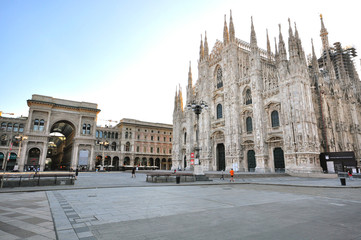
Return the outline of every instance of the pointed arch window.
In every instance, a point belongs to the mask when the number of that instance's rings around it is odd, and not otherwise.
[[[217,119],[219,119],[223,118],[222,107],[221,103],[220,105],[219,103],[217,106]]]
[[[246,129],[247,133],[252,133],[253,129],[252,122],[252,118],[251,117],[247,117],[246,120]]]
[[[272,127],[278,127],[280,126],[279,121],[279,116],[278,111],[274,110],[273,112],[272,110],[271,117]]]
[[[247,89],[245,95],[245,104],[247,105],[252,104],[252,97],[251,90],[249,89]]]
[[[187,132],[185,132],[184,135],[184,144],[186,144],[187,134]]]
[[[216,74],[217,84],[217,89],[221,88],[223,87],[222,70],[220,66],[217,70],[217,76]]]

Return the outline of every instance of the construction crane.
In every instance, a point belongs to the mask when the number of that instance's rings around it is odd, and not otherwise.
[[[0,112],[0,118],[3,114],[10,115],[14,115],[14,113],[5,113],[1,111]]]

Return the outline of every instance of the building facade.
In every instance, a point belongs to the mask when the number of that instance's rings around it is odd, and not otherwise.
[[[199,131],[200,163],[204,170],[217,171],[233,168],[240,171],[306,173],[321,172],[320,152],[334,152],[351,151],[355,153],[358,165],[361,155],[361,130],[360,126],[361,114],[361,84],[352,60],[356,55],[354,48],[342,48],[340,42],[331,47],[328,43],[328,34],[321,15],[321,34],[323,54],[317,59],[312,43],[312,54],[307,60],[296,25],[293,29],[289,20],[288,51],[280,28],[278,43],[275,39],[275,51],[271,53],[271,45],[267,34],[267,51],[258,47],[253,21],[251,25],[250,43],[237,39],[231,14],[229,26],[224,20],[223,42],[218,40],[210,53],[206,36],[201,40],[198,67],[198,80],[194,86],[190,65],[186,93],[186,104],[206,102],[209,108],[201,112],[197,123],[195,114],[187,108],[183,107],[182,89],[176,90],[173,117],[173,168],[190,169],[191,157],[196,145],[196,132],[197,126]]]
[[[131,119],[123,119],[114,127],[109,126],[103,127],[97,125],[97,116],[100,111],[94,103],[72,101],[34,94],[31,99],[27,101],[29,108],[29,117],[14,118],[0,117],[0,169],[27,171],[38,170],[42,171],[59,170],[67,170],[79,168],[92,171],[96,169],[119,170],[126,166],[136,166],[153,169],[171,169],[172,125],[166,124],[145,122]]]

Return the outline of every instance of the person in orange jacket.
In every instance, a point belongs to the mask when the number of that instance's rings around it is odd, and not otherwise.
[[[233,167],[230,171],[230,175],[231,177],[230,182],[234,182],[234,172]]]

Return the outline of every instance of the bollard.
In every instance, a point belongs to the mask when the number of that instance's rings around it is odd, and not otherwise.
[[[342,186],[346,186],[346,179],[344,178],[340,178],[341,184]]]

